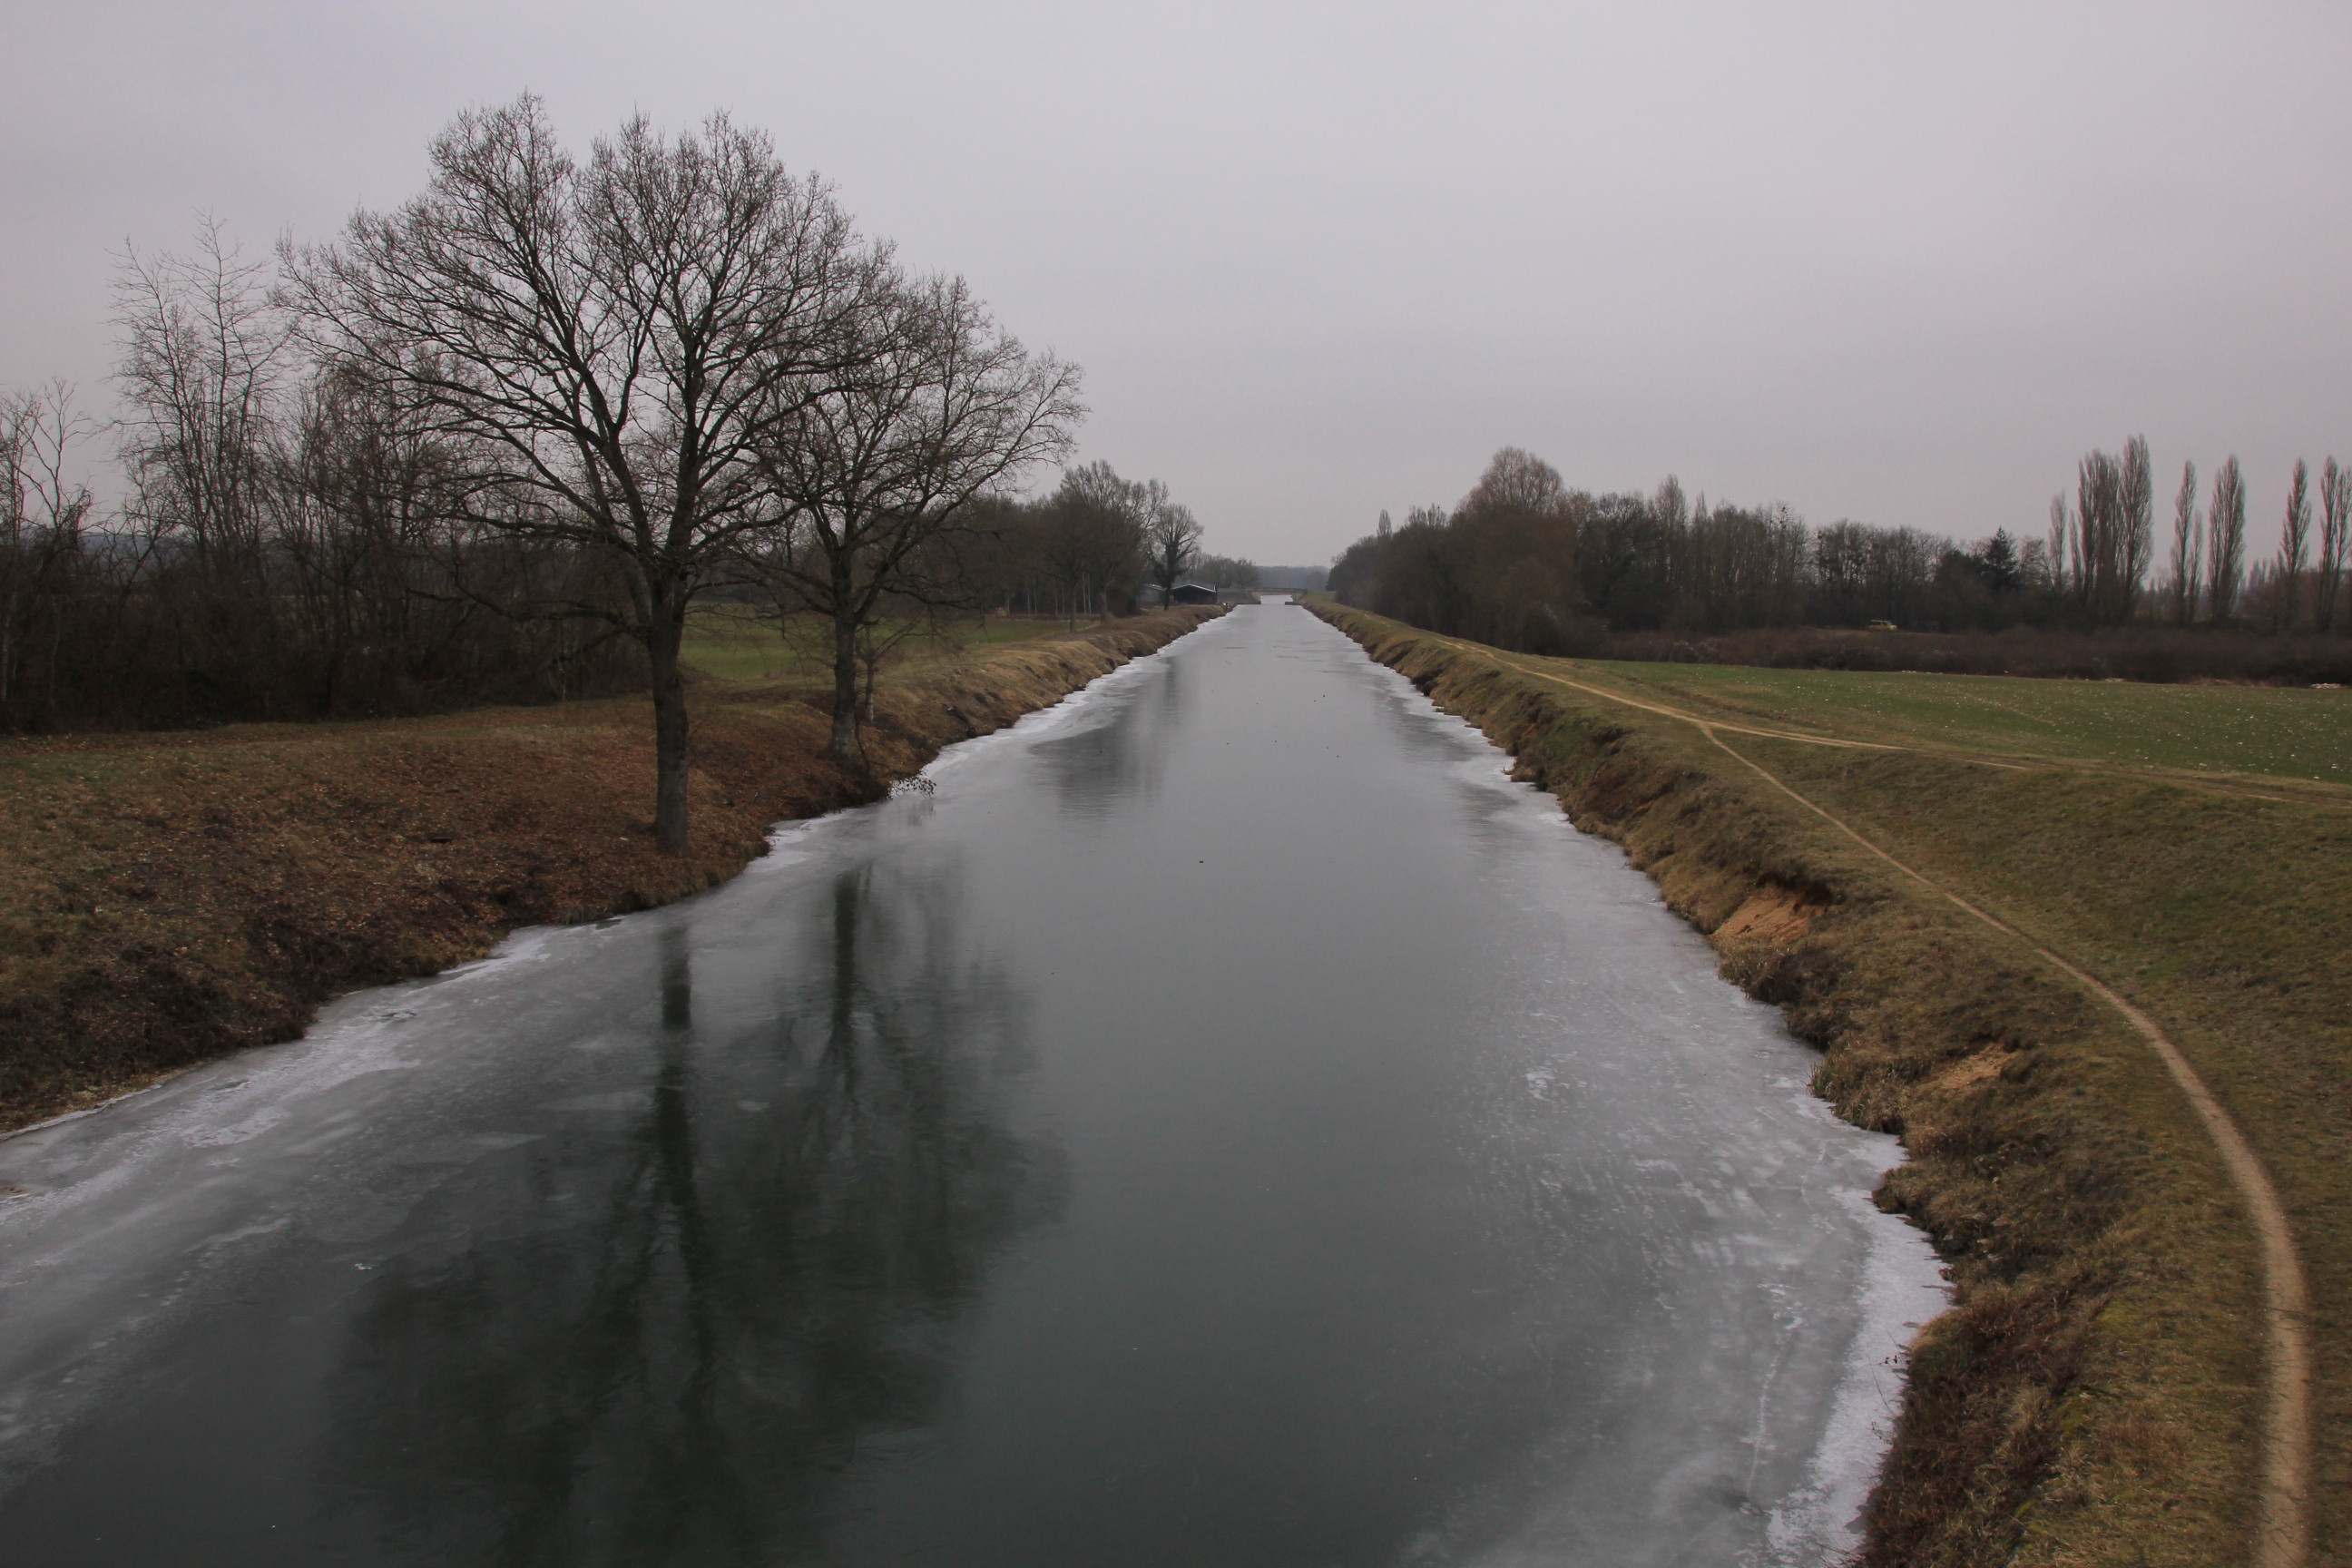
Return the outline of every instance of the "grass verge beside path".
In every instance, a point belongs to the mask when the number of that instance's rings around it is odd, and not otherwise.
[[[2352,691],[2210,685],[2157,685],[1962,675],[1876,674],[1507,657],[1529,668],[1551,668],[1630,698],[1661,701],[1709,721],[2014,763],[2062,763],[2196,784],[2219,784],[2352,805]]]
[[[2116,1010],[2032,953],[2038,943],[2096,977],[2161,1026],[2245,1134],[2281,1195],[2313,1287],[2315,1470],[2311,1562],[2344,1563],[2352,1550],[2352,1046],[2345,1025],[2352,997],[2352,815],[2325,792],[2307,799],[2238,799],[2175,777],[2227,755],[2230,773],[2261,782],[2229,716],[2207,725],[2184,703],[2173,752],[2134,775],[2127,732],[2102,742],[2096,698],[2133,692],[2085,683],[2055,697],[2083,716],[2066,728],[2077,757],[1993,769],[1927,746],[1916,712],[1869,722],[1878,694],[1840,683],[1910,679],[1803,672],[1762,700],[1719,689],[1727,672],[1536,660],[1444,640],[1328,605],[1318,610],[1518,756],[1522,773],[1556,792],[1580,825],[1616,838],[1725,953],[1725,970],[1826,1050],[1815,1086],[1853,1121],[1902,1133],[1911,1157],[1881,1194],[1926,1226],[1949,1262],[1958,1301],[1917,1346],[1895,1447],[1873,1510],[1869,1561],[1885,1563],[2254,1563],[2267,1397],[2263,1257],[2211,1137],[2153,1051]],[[1552,672],[1680,712],[1916,749],[1875,751],[1738,733],[1736,752],[1911,868],[2018,928],[2024,942],[1976,922],[1737,763],[1690,723],[1540,679]],[[2226,710],[2250,694],[2232,687],[2168,689]],[[2260,693],[2326,702],[2341,693]]]
[[[1068,633],[1054,628],[885,676],[867,743],[869,769],[844,770],[823,757],[830,704],[803,683],[700,680],[692,689],[692,852],[670,858],[653,847],[651,719],[642,698],[419,720],[0,742],[0,1130],[83,1107],[226,1050],[299,1036],[318,1004],[341,991],[433,972],[479,955],[517,926],[595,918],[668,901],[728,879],[761,851],[772,824],[872,799],[953,742],[989,732],[1195,627],[1218,611],[1180,610]]]

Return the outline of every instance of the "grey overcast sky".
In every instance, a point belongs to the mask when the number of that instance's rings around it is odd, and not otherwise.
[[[1528,446],[1583,488],[1647,489],[1671,470],[1694,492],[1979,538],[1999,526],[2038,531],[2081,451],[2147,435],[2168,500],[2182,458],[2247,465],[2254,535],[2267,549],[2294,458],[2352,453],[2352,5],[2317,5],[1288,4],[716,3],[7,0],[0,133],[0,385],[68,376],[105,405],[110,249],[184,246],[196,209],[210,209],[259,255],[281,231],[324,238],[356,205],[392,205],[422,184],[427,140],[461,108],[536,90],[579,148],[637,108],[674,129],[722,107],[772,132],[787,163],[835,181],[846,206],[919,266],[962,272],[1017,333],[1083,363],[1091,406],[1081,454],[1168,483],[1203,517],[1212,548],[1270,562],[1325,561],[1389,510],[1459,498],[1497,445]]]

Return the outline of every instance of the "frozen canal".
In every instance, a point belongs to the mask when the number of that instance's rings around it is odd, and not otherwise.
[[[484,964],[336,1004],[304,1042],[222,1062],[110,1110],[1,1143],[0,1316],[0,1556],[16,1568],[361,1564],[909,1564],[937,1568],[1387,1568],[1391,1565],[1823,1563],[1848,1544],[1898,1389],[1894,1358],[1939,1298],[1924,1241],[1866,1201],[1895,1145],[1841,1124],[1804,1091],[1812,1055],[1714,973],[1713,955],[1610,846],[1581,837],[1485,742],[1300,608],[1244,607],[1055,710],[941,759],[935,790],[781,832],[775,854],[710,896],[599,926],[526,932]]]

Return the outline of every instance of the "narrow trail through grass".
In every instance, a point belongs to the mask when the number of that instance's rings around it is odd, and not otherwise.
[[[2289,1218],[2272,1177],[2243,1132],[2190,1062],[2152,1017],[2079,965],[1890,853],[1721,738],[1723,731],[1839,748],[1916,752],[2023,771],[2066,763],[2014,763],[1927,748],[1853,741],[1745,725],[1708,718],[1528,666],[1476,644],[1438,638],[1530,677],[1692,725],[1717,747],[1875,857],[1975,919],[2011,938],[2115,1008],[2147,1043],[2196,1111],[2216,1148],[2260,1242],[2266,1306],[2268,1380],[2255,1542],[2257,1568],[2300,1568],[2310,1560],[2313,1346],[2309,1322],[2310,1289]],[[2137,771],[2165,777],[2166,769],[2095,771]]]
[[[1503,656],[1480,645],[1437,637],[1455,647],[1473,648],[1517,671],[1685,722],[1710,724],[1731,732],[1828,747],[1913,754],[2011,771],[2057,769],[2111,776],[2142,777],[2197,792],[2300,805],[2352,808],[2352,788],[2324,782],[2263,775],[2261,785],[2202,771],[2152,763],[2127,763],[2031,751],[1995,751],[1961,745],[1870,741],[1740,721],[1717,715],[1706,715],[1641,699],[1617,688],[1574,680]],[[1979,696],[1971,696],[1976,704],[2010,711],[2024,721],[2058,728],[2056,721]]]

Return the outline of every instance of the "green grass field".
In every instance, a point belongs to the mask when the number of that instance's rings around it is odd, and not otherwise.
[[[1593,683],[1654,697],[1707,715],[1836,737],[1916,745],[1938,750],[2176,772],[2254,776],[2352,786],[2352,690],[2096,682],[1962,675],[1858,673],[1696,665],[1528,659],[1526,663],[1575,670]]]

